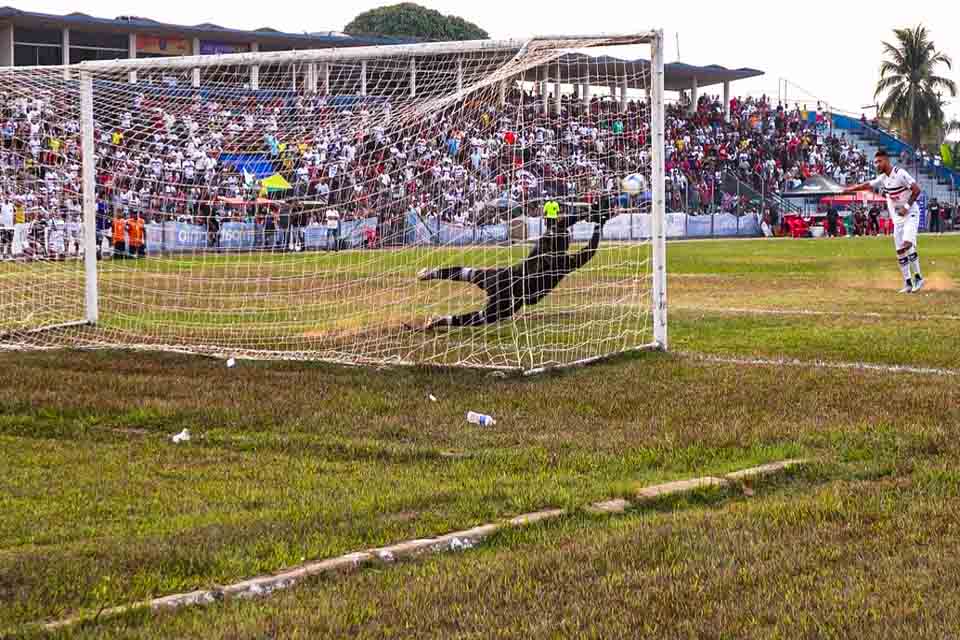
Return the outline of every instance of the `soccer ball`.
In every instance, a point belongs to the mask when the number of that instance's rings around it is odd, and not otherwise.
[[[648,185],[645,176],[638,174],[632,174],[625,177],[622,181],[622,188],[625,193],[632,195],[640,195],[648,190]]]

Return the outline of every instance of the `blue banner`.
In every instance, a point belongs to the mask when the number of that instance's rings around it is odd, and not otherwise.
[[[714,234],[718,236],[737,236],[739,228],[739,219],[736,215],[724,213],[724,214],[714,214]]]
[[[173,250],[189,250],[202,249],[207,246],[207,232],[206,228],[202,226],[179,222],[164,223],[164,240],[165,247],[169,247]],[[168,239],[172,230],[172,240]]]
[[[429,244],[447,246],[462,246],[474,244],[492,244],[509,242],[509,226],[505,223],[501,224],[474,226],[440,222],[436,217],[427,219],[412,213],[407,213],[407,223],[406,240],[408,244],[425,245]],[[528,224],[533,220],[529,219]]]
[[[206,248],[207,244],[207,232],[205,227],[181,222],[166,222],[162,224],[156,223],[145,224],[146,250],[149,254],[159,251],[187,251]]]
[[[219,236],[219,247],[227,249],[250,249],[257,245],[257,228],[253,223],[227,222],[221,225]]]
[[[477,233],[476,242],[480,244],[489,244],[504,243],[509,241],[509,225],[505,224],[485,225],[477,228]]]
[[[145,224],[146,248],[149,253],[203,250],[250,250],[264,248],[267,244],[276,249],[287,248],[290,238],[287,231],[278,229],[268,235],[263,226],[248,222],[223,222],[213,243],[205,226],[179,222]],[[474,226],[441,223],[435,218],[426,220],[410,213],[407,218],[406,240],[408,244],[444,246],[486,245],[510,242],[509,226],[505,224]],[[748,214],[740,217],[730,214],[690,216],[681,214],[668,214],[665,229],[669,238],[740,237],[758,237],[763,233],[756,215]],[[609,219],[603,228],[603,239],[615,241],[648,240],[651,236],[652,227],[650,214],[624,213]],[[363,248],[378,229],[378,218],[366,218],[340,223],[339,234],[339,248]],[[303,249],[332,249],[332,237],[322,224],[303,228]],[[585,242],[593,235],[594,223],[579,222],[570,229],[574,242]],[[532,241],[541,236],[544,228],[542,218],[526,218],[528,236]],[[927,224],[926,200],[921,200],[922,224]]]
[[[366,218],[360,220],[341,222],[339,230],[339,243],[341,248],[356,248],[364,246],[368,230],[376,231],[378,224],[378,218]],[[304,249],[328,249],[333,248],[333,238],[328,232],[327,227],[320,225],[304,227]]]
[[[713,215],[704,215],[690,216],[688,215],[686,219],[686,237],[691,238],[704,238],[713,236]]]
[[[752,237],[762,235],[762,231],[759,220],[757,215],[753,214],[747,214],[740,217],[738,232],[738,236]]]
[[[437,219],[426,219],[414,213],[408,212],[406,216],[406,224],[405,243],[418,245],[429,244],[436,244],[438,234],[437,223]]]

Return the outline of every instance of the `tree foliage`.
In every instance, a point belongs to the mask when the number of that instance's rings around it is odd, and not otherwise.
[[[350,35],[373,35],[411,38],[434,41],[449,41],[483,39],[488,37],[488,33],[476,25],[456,16],[446,16],[437,11],[412,3],[402,3],[373,9],[356,16],[343,30]]]
[[[952,97],[957,95],[957,87],[953,81],[938,74],[938,68],[942,66],[952,70],[952,61],[949,56],[937,50],[925,26],[919,25],[914,28],[895,29],[896,44],[883,42],[884,59],[881,65],[880,79],[876,88],[875,97],[885,96],[880,105],[880,115],[900,123],[908,134],[910,143],[916,145],[920,143],[924,135],[937,131],[943,126],[944,119],[941,98],[944,91]]]

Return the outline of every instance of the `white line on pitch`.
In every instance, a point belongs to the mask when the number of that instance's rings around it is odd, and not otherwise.
[[[675,351],[674,354],[704,362],[723,364],[773,366],[785,366],[815,368],[873,371],[888,373],[902,373],[943,376],[960,376],[960,370],[929,367],[918,367],[906,365],[893,365],[856,362],[807,361],[796,359],[741,358],[709,355],[693,352]]]
[[[960,315],[940,314],[915,314],[871,312],[822,311],[803,309],[765,309],[691,306],[673,305],[674,310],[722,313],[751,314],[758,315],[809,316],[822,316],[881,319],[920,320],[937,320],[960,321]]]

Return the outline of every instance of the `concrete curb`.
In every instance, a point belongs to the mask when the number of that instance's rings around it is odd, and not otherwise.
[[[275,574],[253,578],[222,587],[171,595],[122,606],[105,609],[96,616],[80,616],[40,625],[44,630],[53,631],[95,619],[100,620],[147,608],[155,611],[209,604],[231,598],[245,599],[269,595],[275,591],[288,588],[309,577],[325,574],[344,574],[374,563],[389,563],[426,554],[467,550],[499,531],[558,519],[570,513],[562,509],[547,509],[521,515],[496,523],[488,524],[431,538],[410,540],[390,545],[305,564]],[[638,489],[633,502],[620,498],[590,504],[583,510],[596,514],[618,514],[664,497],[677,496],[701,490],[735,485],[742,482],[778,474],[790,468],[806,464],[806,460],[786,460],[728,474],[720,478],[706,477],[677,481]]]
[[[791,468],[807,464],[807,460],[795,459],[771,463],[730,473],[718,478],[710,476],[639,488],[636,492],[636,497],[633,502],[623,499],[615,499],[591,504],[584,509],[588,512],[595,514],[618,514],[646,503],[667,497],[674,497],[695,492],[699,490],[734,486],[752,480],[760,479],[781,473]]]

